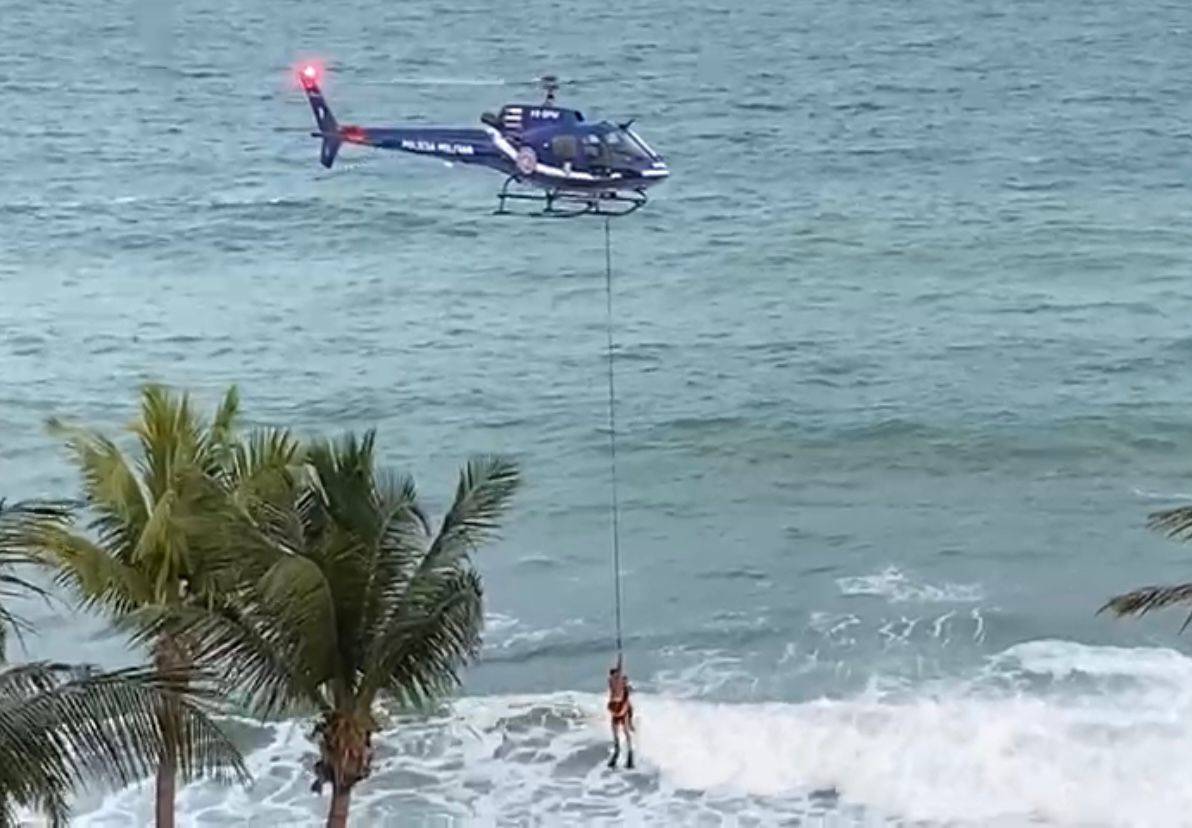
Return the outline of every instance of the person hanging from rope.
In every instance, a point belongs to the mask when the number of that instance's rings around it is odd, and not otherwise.
[[[609,672],[608,686],[609,696],[607,707],[610,715],[613,741],[613,752],[608,764],[608,768],[615,768],[620,754],[620,734],[624,733],[627,750],[626,769],[634,768],[632,736],[633,729],[633,709],[630,699],[631,686],[623,669],[622,657],[619,652],[616,664]]]

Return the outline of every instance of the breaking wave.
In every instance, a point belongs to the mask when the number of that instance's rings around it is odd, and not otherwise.
[[[354,795],[353,816],[371,824],[400,817],[402,824],[588,823],[689,824],[698,820],[730,821],[811,818],[829,824],[907,821],[932,825],[1181,825],[1192,815],[1192,751],[1192,660],[1172,650],[1096,647],[1051,640],[1021,644],[993,656],[972,676],[887,693],[873,689],[849,698],[796,703],[726,704],[645,694],[639,697],[639,769],[631,773],[604,769],[608,741],[599,695],[576,693],[464,698],[431,720],[395,720],[381,741],[374,774]],[[257,780],[250,791],[195,784],[182,791],[179,808],[187,824],[310,824],[321,818],[328,800],[310,793],[308,767],[315,757],[303,726],[236,722],[241,737],[259,745],[249,756]],[[121,825],[147,822],[151,804],[148,784],[81,807],[80,826]]]

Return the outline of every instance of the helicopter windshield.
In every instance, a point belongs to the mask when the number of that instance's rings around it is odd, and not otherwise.
[[[603,124],[594,134],[590,134],[585,142],[585,151],[590,160],[608,162],[639,162],[652,160],[651,155],[626,131],[611,124]]]

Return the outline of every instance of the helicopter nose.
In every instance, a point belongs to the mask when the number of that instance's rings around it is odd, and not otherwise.
[[[653,161],[651,166],[641,171],[642,176],[650,179],[659,180],[666,178],[670,173],[669,169],[664,161],[660,160]]]

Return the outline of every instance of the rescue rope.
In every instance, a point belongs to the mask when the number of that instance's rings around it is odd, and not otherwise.
[[[622,618],[622,573],[619,536],[619,510],[616,435],[616,406],[614,360],[612,270],[610,217],[605,216],[606,309],[608,398],[608,421],[611,481],[612,542],[615,609],[616,648],[619,662],[623,651]]]

